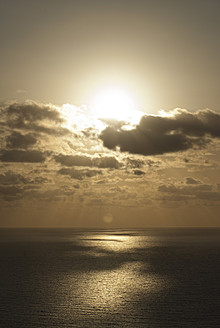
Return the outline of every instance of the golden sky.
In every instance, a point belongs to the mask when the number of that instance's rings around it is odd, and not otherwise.
[[[220,2],[216,0],[205,1],[201,0],[182,1],[176,0],[116,0],[47,1],[8,0],[0,2],[0,70],[1,74],[0,87],[0,226],[33,226],[120,227],[175,226],[219,226],[220,184],[220,106],[219,73],[220,44],[219,39],[220,23],[219,18]]]

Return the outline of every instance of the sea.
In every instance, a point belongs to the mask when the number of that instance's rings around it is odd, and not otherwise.
[[[118,327],[140,328],[145,327],[153,328],[178,327],[220,327],[220,229],[214,228],[179,228],[166,228],[162,229],[105,230],[93,229],[0,229],[0,328],[60,328],[81,327],[85,328]]]

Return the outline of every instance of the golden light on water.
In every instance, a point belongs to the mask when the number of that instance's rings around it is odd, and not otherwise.
[[[109,235],[103,234],[105,235],[100,235],[94,236],[93,243],[94,244],[95,243],[98,247],[96,250],[94,255],[96,256],[100,254],[98,250],[101,249],[105,251],[109,251],[116,252],[121,251],[119,252],[125,251],[133,247],[134,245],[135,240],[132,237],[123,235]]]
[[[81,274],[79,284],[74,278],[69,277],[69,284],[75,291],[77,286],[79,300],[86,309],[92,308],[92,310],[96,309],[100,315],[104,310],[121,312],[125,308],[132,310],[134,299],[139,300],[143,294],[149,294],[157,292],[165,287],[160,277],[147,271],[146,264],[132,258],[132,249],[141,247],[142,243],[142,238],[137,236],[131,236],[124,234],[100,234],[98,233],[83,239],[84,245],[93,249],[87,252],[93,259],[94,263],[98,263],[94,270],[90,270],[89,274]]]
[[[110,310],[116,309],[119,311],[124,306],[128,299],[131,299],[131,294],[129,298],[129,294],[134,292],[145,282],[147,281],[143,281],[138,274],[138,270],[140,269],[140,263],[131,264],[125,264],[121,267],[116,269],[97,272],[92,273],[89,280],[87,282],[87,287],[84,293],[83,301],[86,305],[90,306],[91,304],[98,309],[108,308]],[[150,289],[152,285],[149,280],[148,287]]]

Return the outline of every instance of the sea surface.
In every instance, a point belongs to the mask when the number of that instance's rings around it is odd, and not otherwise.
[[[114,230],[45,229],[0,229],[0,328],[54,328],[81,327],[85,328],[112,327],[152,328],[177,327],[220,327],[220,229],[181,229]]]

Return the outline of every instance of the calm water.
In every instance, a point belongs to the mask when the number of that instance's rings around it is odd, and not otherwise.
[[[220,229],[160,229],[138,230],[111,230],[101,231],[64,229],[28,229],[14,230],[0,229],[0,327],[4,328],[23,327],[33,328],[78,327],[151,327],[220,327]]]

